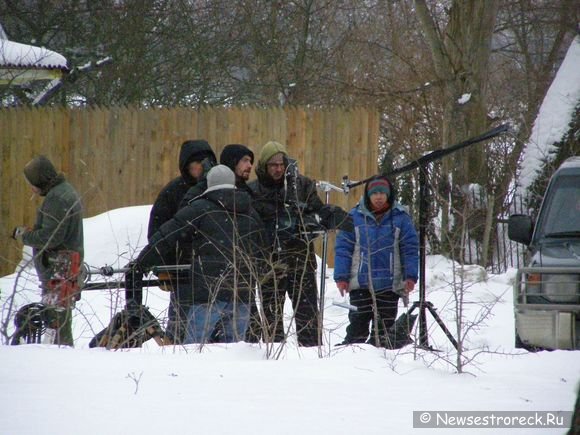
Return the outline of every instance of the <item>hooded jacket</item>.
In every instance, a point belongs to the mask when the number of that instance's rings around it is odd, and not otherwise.
[[[192,247],[192,273],[193,303],[206,303],[216,300],[226,301],[239,300],[244,303],[248,303],[250,299],[250,291],[254,288],[256,279],[259,275],[260,262],[263,257],[264,241],[263,223],[251,205],[251,200],[248,194],[232,188],[227,188],[205,192],[192,203],[178,211],[176,215],[162,226],[139,255],[136,262],[142,269],[146,270],[157,264],[163,264],[163,259],[175,248],[176,244],[186,244]]]
[[[207,158],[212,167],[216,162],[216,157],[208,142],[204,140],[185,141],[181,147],[179,158],[179,167],[181,175],[170,181],[161,191],[151,209],[148,228],[148,239],[150,240],[163,224],[173,217],[178,210],[183,197],[190,188],[196,184],[199,180],[195,180],[188,172],[188,165],[193,161],[202,161]]]
[[[418,278],[418,237],[411,218],[404,208],[396,204],[394,197],[394,190],[391,184],[391,193],[389,197],[390,207],[379,221],[370,210],[367,193],[368,183],[365,187],[365,193],[359,202],[349,213],[353,220],[354,226],[354,231],[340,231],[337,236],[335,247],[335,257],[334,280],[349,282],[351,290],[362,288],[377,292],[400,289],[406,279],[411,279],[416,282]]]
[[[315,182],[309,178],[298,173],[296,161],[289,160],[285,147],[277,142],[268,142],[262,149],[256,170],[257,179],[247,184],[253,193],[254,207],[264,222],[266,229],[269,243],[276,249],[298,244],[303,245],[306,250],[309,237],[303,237],[316,223],[315,214],[325,207],[317,194]],[[274,155],[282,152],[286,170],[285,176],[278,182],[274,181],[267,173],[267,163]]]
[[[82,261],[84,254],[83,223],[83,212],[80,197],[72,185],[67,182],[63,174],[58,174],[51,162],[45,157],[41,156],[34,159],[25,167],[24,172],[26,177],[30,183],[40,189],[41,195],[45,197],[43,202],[37,213],[36,221],[32,230],[25,233],[22,240],[24,244],[33,248],[35,266],[40,280],[44,285],[52,276],[52,270],[50,260],[54,258],[59,251],[68,250],[79,252]]]

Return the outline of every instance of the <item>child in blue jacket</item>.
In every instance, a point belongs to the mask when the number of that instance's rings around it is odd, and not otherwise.
[[[334,279],[341,294],[350,293],[350,304],[357,306],[357,311],[349,311],[349,323],[343,344],[362,343],[376,344],[374,330],[369,341],[369,323],[377,321],[379,339],[383,340],[387,330],[394,322],[397,316],[398,300],[401,294],[408,294],[413,290],[418,278],[418,238],[411,217],[404,208],[396,204],[394,188],[391,182],[384,176],[375,176],[366,183],[364,194],[359,203],[349,213],[354,223],[354,232],[339,231],[335,246],[335,260]]]

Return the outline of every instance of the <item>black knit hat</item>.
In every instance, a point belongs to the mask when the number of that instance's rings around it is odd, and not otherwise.
[[[220,156],[220,163],[228,167],[235,172],[235,168],[240,160],[245,156],[250,156],[251,161],[252,165],[254,161],[254,154],[249,148],[244,145],[238,144],[230,144],[225,146]]]

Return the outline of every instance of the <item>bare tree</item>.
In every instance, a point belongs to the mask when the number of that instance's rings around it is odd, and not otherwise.
[[[84,1],[0,0],[0,15],[6,31],[14,40],[42,45],[64,54],[73,68],[108,57],[113,61],[105,66],[72,76],[48,103],[55,105],[134,105],[146,107],[258,104],[374,105],[381,110],[380,160],[376,169],[386,172],[437,148],[447,146],[485,131],[492,125],[507,121],[514,123],[514,135],[488,145],[478,146],[433,165],[432,172],[437,178],[436,187],[461,210],[467,183],[481,185],[494,218],[490,220],[486,214],[470,213],[469,229],[483,246],[482,265],[491,254],[491,229],[506,200],[521,152],[539,105],[575,32],[579,13],[574,0],[529,0],[453,1],[415,0],[365,2],[358,0],[304,0],[282,1],[252,0],[166,0],[146,2],[134,0],[91,2]],[[402,196],[411,207],[417,202],[418,174],[409,174],[400,179]],[[6,101],[27,102],[28,88],[1,88]],[[447,230],[462,217],[450,218],[448,209],[442,210],[443,228]],[[430,245],[437,250],[440,241],[433,232]],[[438,206],[430,212],[439,214]]]

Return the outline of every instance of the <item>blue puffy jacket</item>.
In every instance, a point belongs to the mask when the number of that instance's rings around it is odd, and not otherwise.
[[[349,213],[353,219],[355,232],[339,231],[335,246],[335,258],[334,281],[346,281],[350,283],[350,289],[366,288],[378,292],[402,288],[406,279],[418,280],[418,237],[410,215],[401,207],[396,205],[389,210],[378,223],[372,212],[369,211],[362,200]]]

